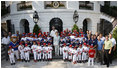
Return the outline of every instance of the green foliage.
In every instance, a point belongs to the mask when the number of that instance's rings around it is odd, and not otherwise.
[[[117,25],[113,31],[113,39],[114,37],[117,42]]]
[[[115,38],[116,42],[117,42],[117,25],[113,31],[113,38]],[[114,59],[118,58],[117,57],[117,43],[116,44],[116,49],[113,54],[114,55],[113,58]]]
[[[75,29],[78,33],[79,31],[79,29],[77,25],[75,24],[74,24],[72,29],[72,33]]]
[[[33,34],[34,32],[37,36],[38,35],[40,28],[37,24],[35,24],[33,30]]]

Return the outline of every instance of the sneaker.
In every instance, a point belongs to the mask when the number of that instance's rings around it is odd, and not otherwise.
[[[106,66],[109,67],[109,65]]]
[[[13,63],[10,64],[13,65]]]
[[[12,64],[15,65],[15,63]]]

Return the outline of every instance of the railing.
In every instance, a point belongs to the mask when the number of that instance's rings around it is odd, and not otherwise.
[[[79,9],[88,10],[93,10],[94,8],[94,3],[83,1],[79,1]]]
[[[17,11],[30,10],[32,10],[32,2],[31,1],[27,2],[23,1],[22,2],[17,4]]]
[[[4,49],[3,45],[1,45],[1,61],[5,59],[5,47]]]

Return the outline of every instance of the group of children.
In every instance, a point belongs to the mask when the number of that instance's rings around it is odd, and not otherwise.
[[[92,66],[94,61],[95,50],[93,48],[93,44],[91,44],[91,45],[86,42],[88,40],[84,37],[86,36],[82,33],[78,35],[74,34],[68,32],[68,35],[64,35],[67,33],[65,32],[61,32],[61,35],[59,43],[59,51],[60,55],[63,55],[63,60],[66,61],[72,61],[75,65],[78,62],[83,62],[83,63],[87,62],[88,59],[88,65],[90,65],[90,61],[92,61]],[[49,33],[47,31],[47,35],[46,32],[42,33],[44,34],[40,33],[39,32],[38,36],[34,34],[30,33],[27,34],[23,33],[22,36],[21,40],[19,40],[19,44],[18,49],[20,53],[20,57],[22,61],[29,62],[30,62],[30,56],[32,52],[34,57],[34,62],[41,61],[39,60],[44,60],[48,61],[52,60],[52,54],[53,46],[52,48],[53,43],[52,42],[52,38],[51,38]],[[9,48],[8,52],[11,64],[12,65],[16,64],[15,63],[14,55],[14,51],[12,47],[13,46],[9,46]]]
[[[74,37],[72,36],[67,37],[69,36],[65,37],[61,37],[60,42],[60,55],[63,55],[63,60],[66,61],[70,61],[71,62],[72,61],[75,65],[78,61],[78,63],[82,63],[83,62],[84,63],[88,61],[88,65],[89,67],[91,60],[92,62],[92,66],[94,61],[95,50],[93,48],[93,44],[89,45],[90,44],[86,43],[86,39],[83,37],[75,38],[77,37],[72,38]]]

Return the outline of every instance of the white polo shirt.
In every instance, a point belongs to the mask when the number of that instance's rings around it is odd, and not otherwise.
[[[112,41],[112,47],[116,44],[116,40],[113,38],[109,39],[111,38],[108,39]]]
[[[9,44],[10,42],[10,41],[9,37],[5,38],[7,37],[3,37],[2,40],[2,42],[0,43],[5,44]]]

